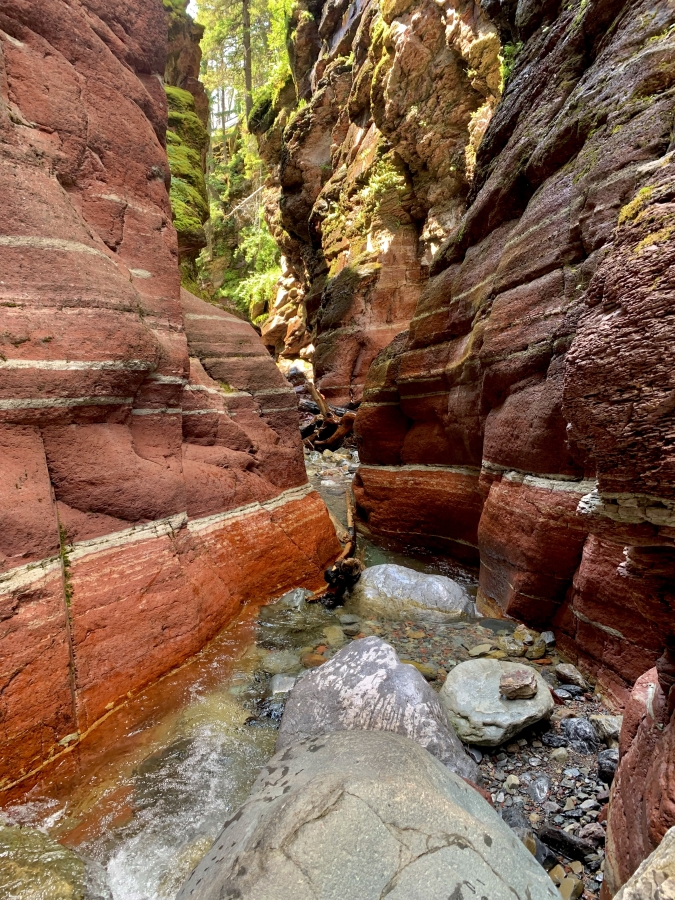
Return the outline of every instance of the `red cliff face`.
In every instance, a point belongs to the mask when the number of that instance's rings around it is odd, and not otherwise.
[[[81,734],[118,701],[197,651],[246,601],[271,597],[298,583],[319,584],[323,566],[339,550],[323,504],[306,483],[293,394],[250,326],[179,290],[176,243],[167,191],[169,177],[165,150],[166,100],[162,84],[168,24],[160,0],[107,2],[99,0],[45,0],[39,4],[8,0],[0,10],[0,177],[3,214],[0,223],[0,687],[0,785],[12,783]]]
[[[561,645],[620,706],[635,680],[654,664],[675,624],[675,471],[673,411],[673,180],[672,169],[673,11],[670,3],[603,1],[565,6],[519,5],[514,21],[500,21],[501,31],[523,45],[478,153],[476,174],[463,218],[436,258],[409,328],[372,364],[356,424],[363,464],[354,483],[361,516],[373,532],[429,545],[480,563],[480,601],[485,609],[541,626],[555,622]]]

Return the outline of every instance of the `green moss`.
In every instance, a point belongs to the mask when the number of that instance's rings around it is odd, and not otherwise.
[[[498,57],[500,62],[500,72],[501,80],[500,91],[503,92],[504,87],[510,76],[515,65],[516,60],[523,47],[523,43],[519,41],[515,43],[508,42],[504,44]]]
[[[662,243],[668,242],[675,231],[675,227],[671,226],[666,226],[648,235],[638,243],[633,253],[639,253],[647,247]]]
[[[173,223],[178,234],[179,246],[186,252],[191,252],[206,245],[206,237],[203,226],[210,216],[206,184],[202,167],[202,154],[208,145],[208,134],[195,112],[194,99],[190,93],[179,88],[165,85],[169,111],[169,129],[167,133],[167,153],[172,177],[170,193]],[[194,292],[193,279],[182,270],[182,284]],[[190,266],[194,267],[194,260],[190,260]]]
[[[653,187],[647,186],[640,189],[632,200],[622,208],[619,214],[618,221],[619,226],[628,221],[634,220],[650,200],[653,192]]]

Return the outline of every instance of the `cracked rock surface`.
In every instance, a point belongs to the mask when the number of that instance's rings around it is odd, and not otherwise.
[[[299,680],[292,690],[284,711],[276,747],[280,751],[297,740],[328,732],[358,729],[393,732],[414,740],[460,776],[477,781],[477,766],[462,747],[435,692],[413,666],[401,663],[393,647],[375,636],[356,641],[336,654],[332,659]]]
[[[249,798],[217,838],[215,844],[181,889],[177,899],[222,900],[229,898],[265,900],[377,900],[440,900],[481,897],[553,900],[560,897],[550,878],[507,826],[481,796],[414,742],[398,735],[364,731],[348,731],[309,738],[277,753],[262,771]]]

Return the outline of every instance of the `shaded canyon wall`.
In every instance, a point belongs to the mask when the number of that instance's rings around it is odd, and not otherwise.
[[[322,502],[307,486],[293,394],[250,326],[180,290],[176,232],[171,223],[165,143],[167,108],[163,82],[168,24],[161,0],[47,0],[38,4],[9,0],[0,8],[0,174],[3,214],[0,224],[0,667],[0,786],[8,785],[69,744],[122,699],[194,653],[248,601],[266,599],[296,584],[319,585],[323,567],[340,549]]]
[[[352,3],[331,0],[323,5],[300,4],[293,21],[295,90],[260,105],[252,120],[281,198],[269,218],[298,286],[269,321],[275,352],[286,352],[303,327],[315,346],[314,367],[320,388],[333,402],[360,404],[356,425],[362,464],[353,483],[363,529],[373,534],[425,547],[480,565],[479,601],[482,611],[556,629],[559,645],[619,708],[627,705],[620,766],[611,804],[607,890],[615,891],[675,822],[672,665],[675,633],[675,362],[674,206],[675,8],[667,2],[520,0],[516,3],[410,0]]]

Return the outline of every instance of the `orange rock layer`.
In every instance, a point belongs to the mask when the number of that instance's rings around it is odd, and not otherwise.
[[[307,486],[293,393],[249,325],[179,289],[176,239],[167,192],[169,176],[165,150],[166,104],[162,82],[168,25],[161,0],[116,2],[48,0],[38,5],[9,0],[0,9],[0,189],[3,199],[0,245],[0,787],[14,783],[92,726],[111,706],[195,653],[248,601],[268,599],[297,584],[319,586],[323,568],[340,550],[322,500]]]

